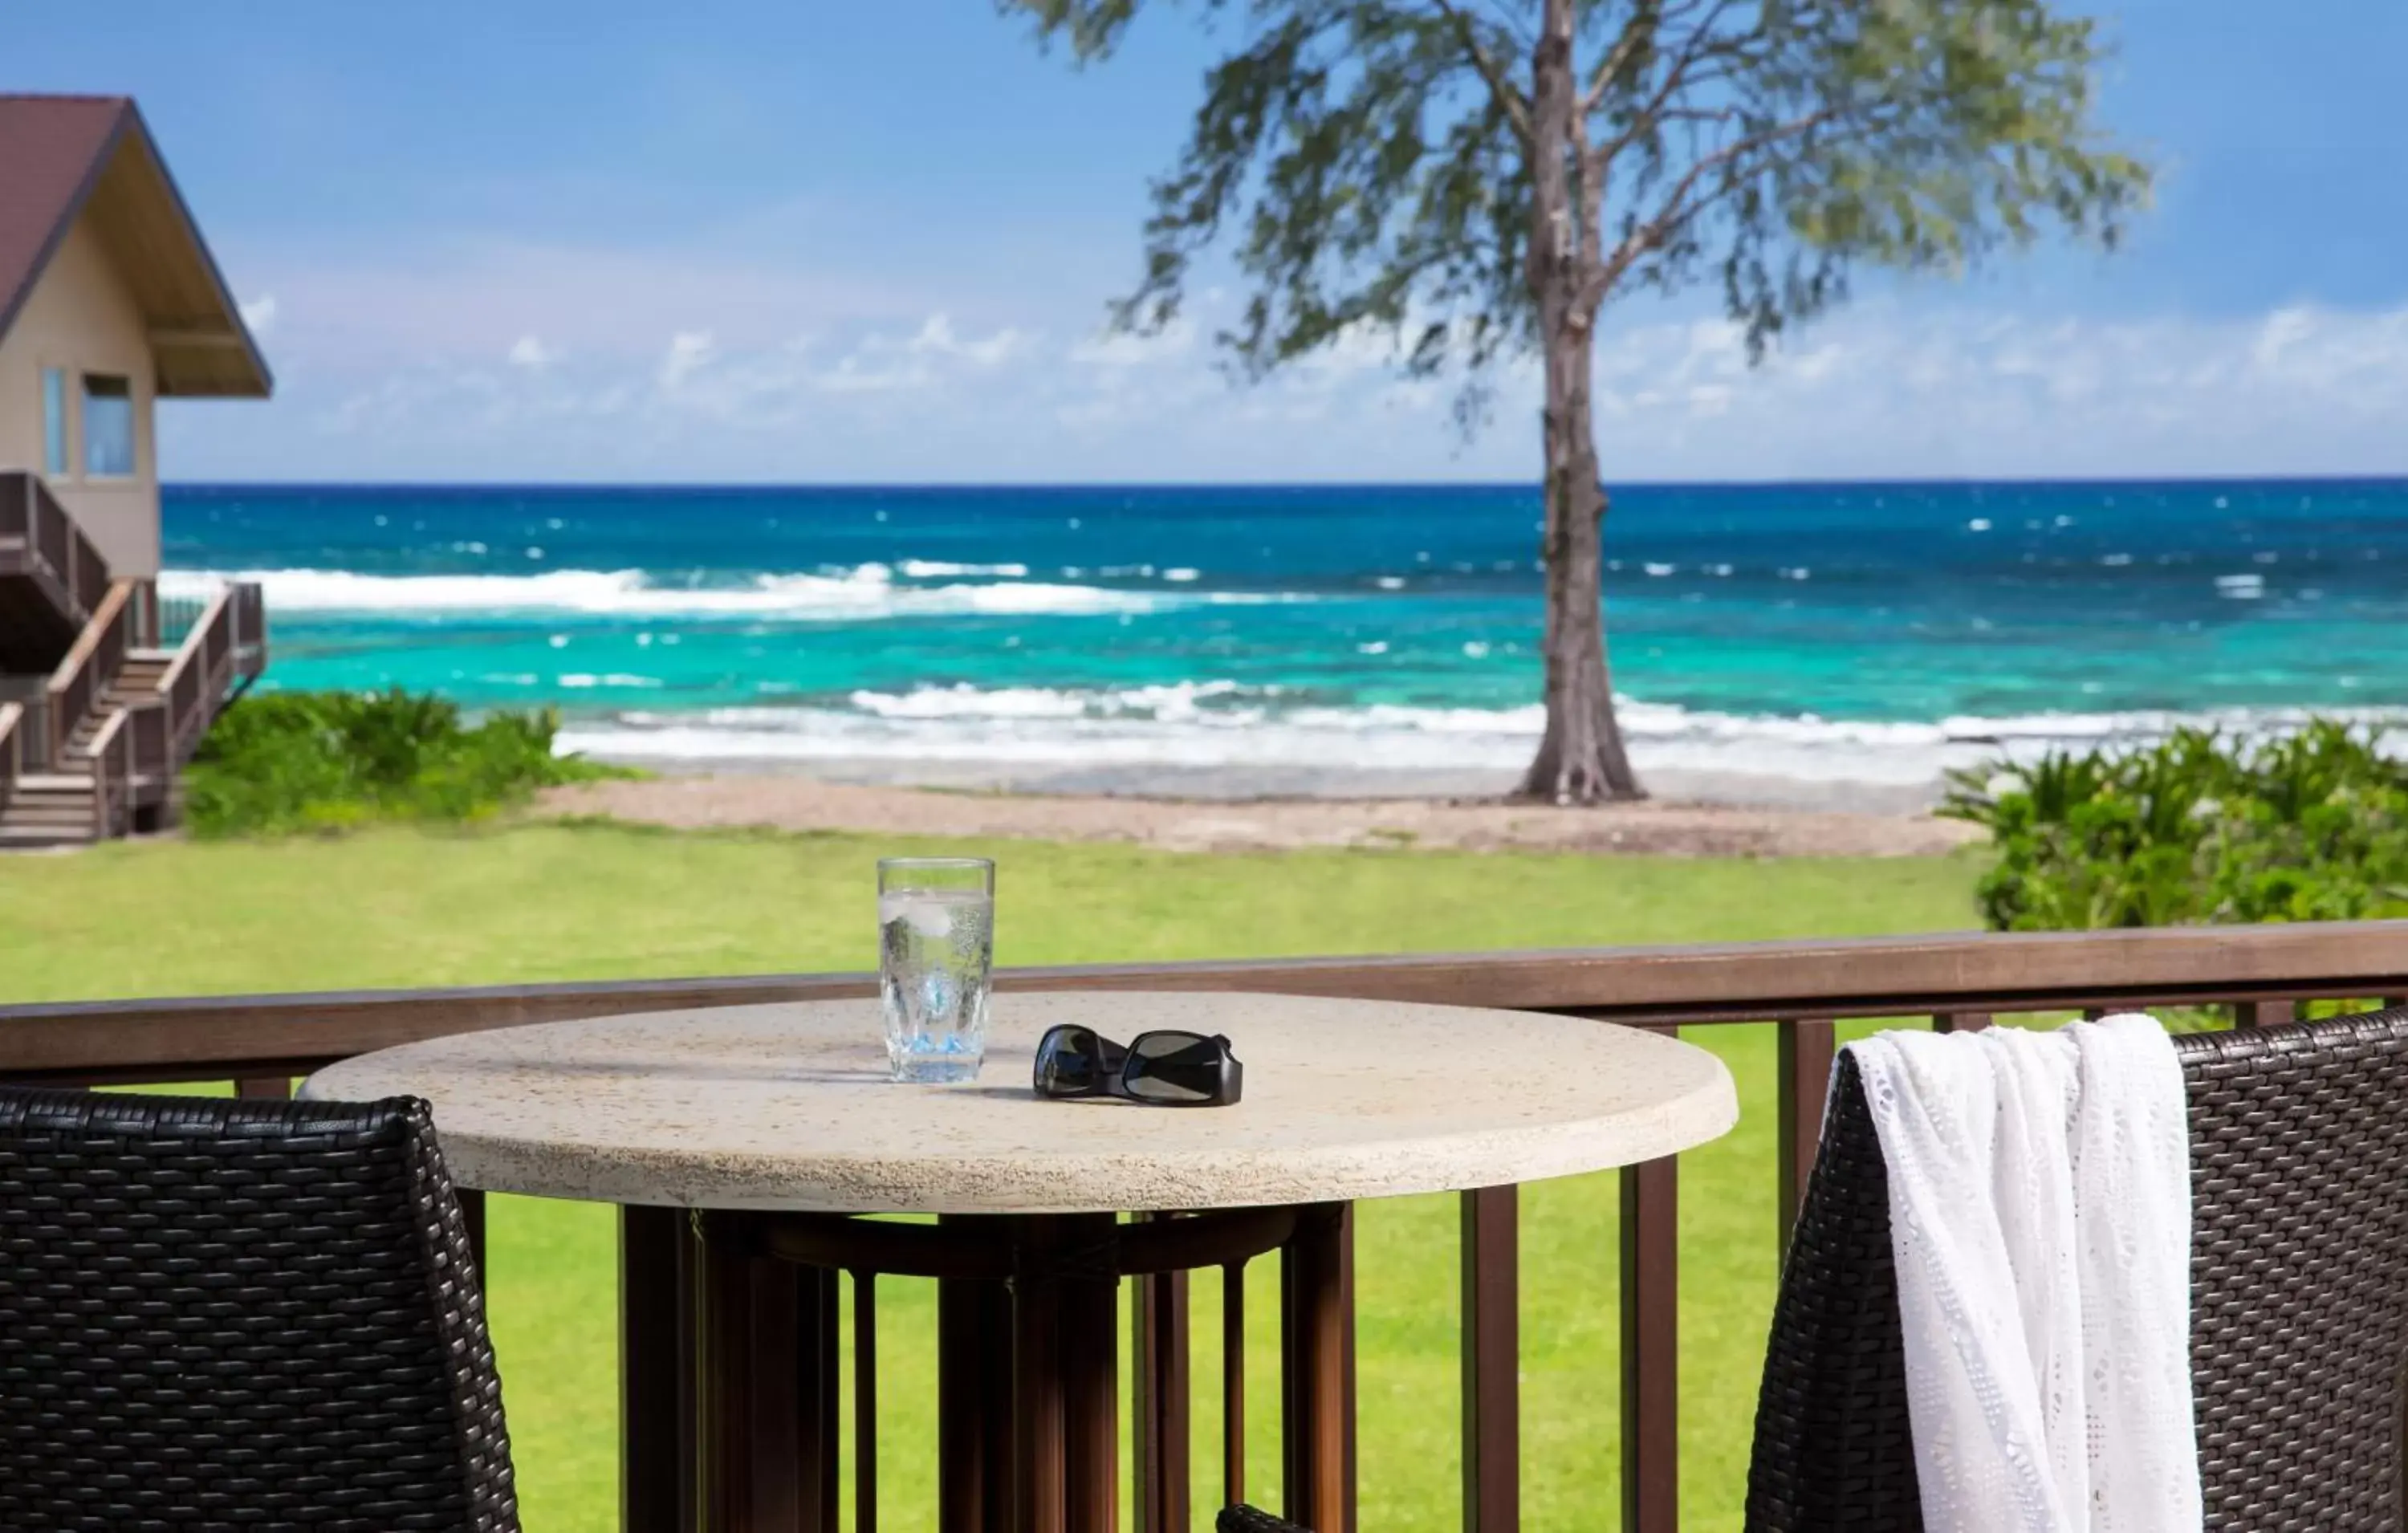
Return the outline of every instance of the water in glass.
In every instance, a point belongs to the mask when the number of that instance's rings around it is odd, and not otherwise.
[[[988,1019],[993,920],[992,887],[919,887],[882,877],[879,906],[882,953],[881,975],[891,1075],[897,1081],[933,1082],[967,1082],[975,1078],[983,1057]]]

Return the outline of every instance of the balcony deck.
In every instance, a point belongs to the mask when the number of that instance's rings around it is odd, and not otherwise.
[[[1775,1040],[1778,1147],[1763,1167],[1785,1230],[1813,1153],[1821,1103],[1843,1023],[1886,1020],[1953,1028],[1985,1027],[2005,1017],[2142,1007],[2207,1008],[2244,1027],[2288,1022],[2310,1003],[2401,1003],[2408,995],[2408,921],[2286,926],[1898,938],[1461,955],[1010,970],[997,977],[1001,988],[1245,990],[1535,1010],[1655,1028],[1769,1029]],[[0,1078],[57,1083],[130,1083],[233,1079],[247,1095],[283,1095],[294,1076],[358,1053],[423,1039],[568,1017],[875,994],[873,976],[832,974],[0,1007]],[[1679,1528],[1680,1169],[1666,1159],[1619,1172],[1621,1526],[1640,1533]],[[1518,1325],[1523,1198],[1510,1186],[1461,1195],[1462,1526],[1478,1533],[1503,1533],[1521,1525],[1523,1435]],[[673,1321],[681,1221],[633,1210],[623,1221],[623,1506],[628,1529],[689,1528],[695,1465],[656,1404],[688,1364]],[[1191,1526],[1186,1476],[1159,1468],[1184,1462],[1191,1426],[1186,1368],[1189,1317],[1182,1279],[1137,1279],[1144,1344],[1136,1351],[1137,1526],[1147,1533]],[[865,1433],[853,1450],[873,1464],[881,1445]]]

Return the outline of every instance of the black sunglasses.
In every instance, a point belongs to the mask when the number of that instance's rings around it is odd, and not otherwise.
[[[1188,1107],[1224,1106],[1238,1103],[1242,1094],[1242,1067],[1226,1038],[1173,1030],[1145,1032],[1125,1047],[1082,1025],[1064,1024],[1048,1029],[1037,1049],[1034,1086],[1039,1096],[1062,1098],[1113,1096],[1151,1105]]]

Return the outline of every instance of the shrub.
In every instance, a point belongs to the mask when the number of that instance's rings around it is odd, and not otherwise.
[[[1987,827],[2000,855],[1978,888],[1983,915],[1995,929],[2020,930],[2347,919],[2408,914],[2408,765],[2381,752],[2381,729],[2317,720],[2293,732],[2249,739],[2186,728],[2147,748],[2051,753],[2027,767],[2002,763],[1952,774],[1942,813]]]
[[[379,694],[280,693],[244,697],[217,719],[185,774],[185,820],[194,835],[216,836],[338,829],[381,819],[462,823],[524,801],[543,786],[617,774],[610,768],[553,752],[557,713],[497,711],[467,725],[454,703],[396,689]]]

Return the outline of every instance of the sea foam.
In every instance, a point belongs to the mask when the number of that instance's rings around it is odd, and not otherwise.
[[[531,575],[387,575],[308,568],[225,571],[167,571],[159,578],[163,596],[199,595],[228,580],[258,582],[271,611],[429,617],[532,613],[673,618],[853,622],[902,616],[982,615],[1103,615],[1151,612],[1199,600],[1224,603],[1245,594],[1217,593],[1199,597],[1010,579],[992,583],[910,584],[898,581],[884,565],[868,565],[842,573],[764,575],[741,585],[671,585],[656,583],[639,570],[555,570]]]
[[[1526,765],[1545,722],[1539,704],[1496,709],[1380,703],[1348,708],[1290,703],[1278,689],[1218,680],[1122,689],[926,687],[905,693],[854,692],[843,706],[742,707],[691,712],[630,712],[575,723],[561,735],[561,748],[615,758],[685,762],[860,759],[974,763],[1205,766],[1369,766],[1418,770],[1512,771]],[[2047,751],[2154,739],[2185,724],[2252,731],[2302,723],[2301,711],[2047,713],[2007,718],[1956,717],[1927,724],[1732,714],[1624,698],[1618,715],[1641,770],[1738,773],[1795,781],[1918,785],[1935,782],[1944,770],[2000,759],[2028,762]],[[2342,715],[2368,722],[2396,720],[2395,714],[2368,710]],[[2408,732],[2394,732],[2391,746],[2408,752]]]

